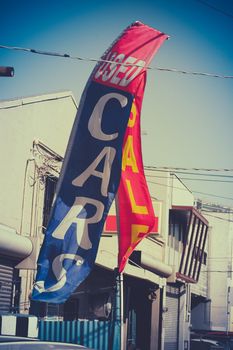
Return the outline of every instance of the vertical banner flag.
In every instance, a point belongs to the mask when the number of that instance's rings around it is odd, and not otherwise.
[[[118,189],[121,175],[122,151],[125,132],[135,96],[143,78],[145,67],[152,54],[155,42],[163,40],[164,34],[153,30],[139,22],[135,22],[125,30],[106,52],[91,74],[83,93],[71,134],[57,188],[55,201],[38,260],[38,269],[32,295],[33,300],[43,301],[53,303],[61,303],[65,302],[78,285],[87,277],[94,265],[100,238],[106,217]]]
[[[130,117],[128,123],[124,139],[123,148],[121,180],[118,191],[119,238],[118,268],[121,273],[126,264],[129,257],[139,242],[152,231],[155,224],[155,217],[152,203],[144,174],[144,170],[142,158],[141,143],[140,115],[144,91],[146,83],[146,69],[153,57],[168,36],[158,31],[148,27],[144,27],[144,34],[146,39],[143,45],[143,50],[147,53],[146,60],[144,56],[144,68],[140,73],[140,81],[133,92],[134,97],[131,109]],[[138,47],[140,47],[139,41],[137,40]],[[142,54],[140,49],[137,54]]]

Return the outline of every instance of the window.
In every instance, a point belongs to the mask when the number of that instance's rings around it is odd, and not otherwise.
[[[184,243],[185,241],[188,222],[189,217],[186,212],[180,211],[170,210],[169,219],[169,238],[168,242],[169,246],[177,251],[179,251],[179,243]]]
[[[207,261],[207,253],[202,251],[202,249],[200,249],[197,247],[195,247],[195,251],[194,258],[198,261],[205,265],[206,265]]]
[[[47,227],[49,220],[53,202],[54,197],[57,183],[58,179],[56,177],[52,176],[47,176],[45,182],[45,191],[44,198],[43,217],[43,233],[44,233]]]

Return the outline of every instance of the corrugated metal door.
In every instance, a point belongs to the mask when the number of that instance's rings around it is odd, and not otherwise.
[[[164,350],[178,350],[178,346],[179,324],[178,322],[179,318],[179,288],[171,287],[172,286],[167,286],[166,299],[166,306],[168,310],[165,314],[164,320],[165,336],[164,346]]]
[[[0,312],[9,312],[11,311],[12,303],[13,280],[13,275],[14,269],[12,266],[4,264],[0,261]]]

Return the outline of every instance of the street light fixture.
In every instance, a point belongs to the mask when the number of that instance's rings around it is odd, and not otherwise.
[[[12,67],[6,67],[0,66],[0,77],[13,77],[14,75],[14,68]]]

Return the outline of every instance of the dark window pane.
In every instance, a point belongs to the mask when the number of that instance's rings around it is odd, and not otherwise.
[[[56,188],[57,183],[58,179],[54,177],[50,176],[47,176],[45,184],[44,204],[43,213],[43,232],[45,232],[46,227],[47,227],[50,215]]]

